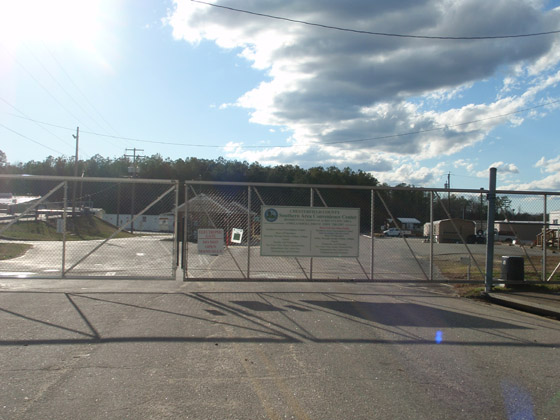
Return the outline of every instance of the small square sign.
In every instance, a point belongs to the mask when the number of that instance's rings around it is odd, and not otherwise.
[[[242,242],[243,230],[244,229],[233,228],[232,230],[231,241],[232,243],[236,243],[239,244]]]

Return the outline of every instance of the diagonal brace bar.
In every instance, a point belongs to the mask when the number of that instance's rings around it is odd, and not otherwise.
[[[124,223],[123,226],[119,227],[112,235],[99,244],[92,250],[71,266],[64,274],[66,274],[80,264],[90,256],[96,251],[112,239],[119,233],[125,229]],[[130,224],[132,225],[135,220],[141,216],[163,198],[174,190],[177,187],[174,185],[161,195],[153,201],[139,213],[131,219]]]

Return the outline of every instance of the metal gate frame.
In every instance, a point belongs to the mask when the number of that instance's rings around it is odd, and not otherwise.
[[[113,276],[109,277],[116,280],[127,279],[153,279],[176,280],[178,242],[177,237],[178,229],[177,211],[179,200],[179,181],[175,180],[128,178],[76,177],[41,176],[0,175],[0,179],[34,181],[40,182],[49,181],[60,182],[45,195],[27,208],[10,222],[4,226],[0,227],[0,235],[11,226],[33,211],[53,194],[62,188],[64,189],[64,194],[62,214],[62,252],[60,276],[58,278],[67,279],[107,279],[107,276],[92,276],[75,274],[71,271],[126,228],[127,224],[131,224],[165,197],[174,192],[173,219],[173,230],[172,251],[170,255],[170,274],[161,276],[139,276],[133,275]],[[74,210],[69,208],[68,185],[72,182],[76,183],[81,182],[94,183],[92,182],[140,185],[144,184],[169,185],[170,187],[139,212],[134,212],[134,216],[128,223],[116,229],[111,235],[96,246],[68,268],[66,268],[67,230],[67,215]],[[21,276],[3,276],[3,278],[18,278]],[[35,277],[29,278],[57,278],[45,276]]]
[[[187,228],[189,189],[196,194],[194,186],[208,187],[217,186],[247,188],[247,208],[249,213],[251,208],[252,192],[254,192],[261,204],[266,204],[257,190],[262,187],[285,188],[299,188],[310,189],[310,207],[314,206],[314,198],[316,193],[325,207],[326,205],[319,190],[329,189],[348,190],[366,190],[371,192],[371,230],[370,234],[371,238],[370,273],[357,260],[364,274],[364,279],[356,279],[347,281],[381,282],[386,283],[398,282],[415,283],[436,283],[463,284],[470,283],[491,285],[500,281],[491,277],[493,272],[488,272],[489,261],[493,261],[493,240],[488,240],[489,244],[486,248],[486,256],[487,264],[486,269],[479,264],[473,254],[467,242],[454,222],[441,197],[443,193],[454,193],[480,195],[486,195],[488,199],[487,205],[493,209],[488,211],[488,215],[494,213],[494,203],[492,198],[497,194],[543,196],[544,202],[543,231],[549,224],[546,218],[546,202],[547,196],[560,196],[559,192],[514,191],[506,190],[497,190],[491,180],[493,175],[491,171],[489,189],[463,189],[369,186],[306,184],[266,183],[191,181],[185,181],[185,211],[182,218],[184,227],[183,236],[184,245],[182,250],[183,272],[183,281],[261,281],[261,279],[251,276],[251,241],[247,241],[247,251],[246,270],[241,269],[245,262],[236,261],[234,257],[230,254],[243,278],[237,279],[199,277],[189,275]],[[429,270],[425,271],[406,237],[402,238],[424,276],[415,280],[398,280],[376,279],[374,274],[375,262],[375,237],[374,233],[375,219],[375,197],[379,197],[385,210],[391,217],[395,227],[398,227],[390,209],[385,202],[382,195],[383,191],[412,191],[428,193],[430,197],[430,232],[434,232],[434,205],[440,205],[451,222],[453,227],[475,268],[484,280],[476,281],[463,279],[459,280],[440,280],[434,279],[434,234],[429,235]],[[294,256],[304,275],[305,279],[296,281],[334,281],[330,279],[313,278],[313,258],[310,259],[309,274]],[[555,284],[560,282],[550,281],[552,275],[548,277],[545,269],[547,248],[543,247],[543,268],[541,281],[531,281],[531,284]],[[487,220],[488,231],[493,231],[493,220]],[[251,227],[251,218],[248,213],[247,218],[248,227]],[[269,281],[287,281],[281,277]]]
[[[394,225],[398,227],[390,209],[383,199],[383,192],[388,191],[412,191],[428,193],[430,197],[430,226],[433,233],[434,205],[440,205],[451,220],[452,219],[440,195],[444,193],[460,193],[480,195],[486,194],[489,207],[493,206],[497,194],[512,195],[526,195],[542,199],[543,212],[542,225],[543,238],[546,239],[547,230],[551,227],[558,228],[547,220],[547,200],[551,197],[556,198],[560,196],[560,192],[512,191],[495,189],[495,170],[493,183],[491,169],[490,174],[490,189],[452,189],[398,187],[307,184],[263,183],[194,181],[185,181],[185,212],[183,216],[184,229],[182,233],[184,246],[181,251],[183,267],[182,274],[183,280],[221,280],[188,276],[188,257],[187,224],[189,188],[193,192],[195,186],[218,186],[247,188],[247,226],[251,229],[251,201],[255,195],[262,206],[266,204],[258,190],[267,187],[278,188],[309,189],[309,206],[314,206],[315,197],[318,196],[323,206],[328,206],[320,191],[327,189],[369,191],[371,195],[370,211],[371,217],[371,250],[369,271],[358,261],[363,277],[355,281],[390,282],[404,280],[376,279],[374,271],[376,257],[374,227],[377,196],[387,214],[391,215]],[[81,276],[73,271],[76,267],[120,232],[124,228],[119,228],[107,239],[69,268],[66,267],[66,227],[68,208],[68,182],[89,182],[132,184],[155,184],[170,185],[169,189],[154,200],[133,218],[132,222],[145,213],[162,198],[175,191],[172,252],[169,276],[114,276],[113,279],[142,279],[157,278],[174,279],[179,261],[178,235],[179,213],[179,182],[175,180],[165,180],[118,178],[94,178],[42,176],[0,175],[0,179],[18,179],[28,181],[49,181],[58,183],[44,196],[9,223],[0,227],[0,234],[12,225],[30,213],[60,189],[64,189],[62,254],[60,278],[83,278],[90,279],[99,278],[108,279],[104,276]],[[433,234],[428,239],[430,249],[429,254],[429,270],[424,270],[407,239],[402,238],[423,274],[417,280],[407,279],[406,282],[461,283],[470,283],[466,280],[450,280],[444,281],[434,279],[434,245]],[[477,271],[485,277],[487,288],[498,280],[492,278],[493,247],[493,238],[488,240],[486,256],[487,261],[486,270],[478,264],[459,229],[454,225],[455,230],[465,248],[470,260],[474,261]],[[538,274],[536,265],[529,259],[534,271],[539,275],[540,281],[531,281],[530,284],[556,284],[560,282],[550,280],[560,267],[560,263],[551,273],[547,273],[547,251],[544,239],[542,249],[542,270]],[[237,260],[230,254],[243,280],[257,281],[261,279],[252,275],[251,256],[251,241],[247,241],[247,261]],[[309,259],[309,268],[295,258],[304,277],[301,281],[334,281],[330,279],[322,279],[314,276],[313,259]],[[493,220],[488,220],[489,231],[493,230]],[[279,278],[272,280],[286,281]],[[527,250],[523,249],[528,258]],[[39,278],[53,278],[47,276]],[[487,212],[493,215],[494,211]]]
[[[240,281],[236,279],[197,277],[189,276],[188,271],[189,266],[188,257],[188,232],[187,228],[189,189],[197,196],[193,186],[215,186],[246,187],[248,200],[247,206],[248,210],[251,208],[252,190],[257,196],[262,206],[266,204],[259,193],[258,188],[270,187],[275,188],[297,188],[310,189],[310,207],[314,207],[314,196],[318,196],[324,207],[328,207],[320,192],[320,189],[366,190],[371,192],[371,226],[370,239],[371,243],[370,270],[369,274],[357,257],[356,260],[364,275],[364,279],[356,279],[352,281],[375,282],[404,282],[400,280],[382,280],[376,279],[374,274],[375,262],[375,237],[374,233],[375,219],[375,196],[379,197],[383,205],[394,221],[396,220],[379,192],[399,190],[406,191],[412,190],[429,192],[433,195],[448,189],[411,188],[401,187],[383,187],[340,185],[308,184],[262,183],[228,182],[198,181],[185,181],[185,211],[183,215],[183,226],[185,226],[183,234],[183,250],[182,254],[183,268],[183,281]],[[424,283],[441,283],[441,280],[434,280],[433,259],[433,236],[430,236],[430,270],[427,274],[416,256],[406,237],[402,238],[406,244],[412,256],[423,274],[423,279],[415,280]],[[241,265],[234,257],[227,247],[226,250],[233,259],[243,277],[242,281],[259,281],[260,279],[251,277],[251,265],[250,254],[251,244],[248,240],[247,249],[246,273],[242,270]],[[296,256],[294,257],[306,279],[297,281],[334,281],[331,279],[313,278],[313,258],[310,258],[309,270],[307,274]],[[452,190],[456,192],[480,193],[480,190]],[[431,218],[430,222],[433,227],[433,209],[430,210]],[[287,281],[283,278],[270,279],[270,281]],[[451,281],[448,283],[467,283],[462,281]],[[248,225],[251,226],[251,219],[248,213]],[[468,250],[467,242],[463,238],[463,243]],[[433,208],[433,198],[431,202]]]

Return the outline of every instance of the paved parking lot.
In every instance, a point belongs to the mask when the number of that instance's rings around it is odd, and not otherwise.
[[[171,277],[173,257],[173,247],[172,234],[139,236],[125,239],[113,239],[94,251],[96,247],[103,242],[99,240],[81,241],[66,241],[66,270],[93,251],[88,257],[71,271],[68,276],[76,275],[81,276],[105,276],[154,277]],[[6,277],[6,273],[14,275],[29,277],[59,277],[62,265],[62,242],[52,241],[25,241],[33,246],[24,256],[9,260],[0,261],[0,276]]]
[[[102,241],[67,241],[65,268],[69,268],[85,256],[88,257],[69,272],[66,276],[127,277],[170,278],[172,274],[173,256],[172,235],[148,235],[125,239],[113,239],[88,256]],[[272,257],[260,257],[260,246],[252,246],[249,270],[251,278],[265,280],[270,279],[299,280],[320,279],[341,280],[366,279],[371,275],[372,239],[361,235],[359,258],[314,258],[312,263],[310,258]],[[429,276],[429,265],[430,245],[421,238],[410,238],[406,240],[399,238],[376,238],[373,245],[374,253],[374,280],[399,280],[403,281],[424,280]],[[187,265],[189,278],[223,278],[243,280],[248,273],[248,247],[244,245],[231,246],[220,255],[199,255],[196,244],[189,243]],[[9,260],[0,261],[0,277],[59,277],[62,264],[62,243],[49,241],[29,241],[33,247],[24,256]],[[433,249],[435,257],[457,262],[463,257],[470,257],[463,244],[434,244]],[[502,245],[496,245],[495,254],[518,256],[527,254],[539,259],[543,252],[536,248]],[[485,245],[473,244],[469,246],[471,253],[483,262],[486,249]],[[435,267],[433,280],[447,280]]]

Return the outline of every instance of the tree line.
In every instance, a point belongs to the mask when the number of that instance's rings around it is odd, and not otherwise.
[[[264,166],[257,162],[249,163],[245,161],[227,160],[221,157],[217,159],[202,159],[194,157],[173,160],[163,158],[158,154],[148,157],[137,159],[138,177],[152,179],[175,179],[181,181],[194,180],[219,181],[257,182],[304,184],[362,185],[375,186],[379,184],[378,180],[370,174],[361,170],[355,171],[349,168],[340,169],[334,166],[325,168],[321,166],[305,169],[297,165],[290,165]],[[73,176],[75,169],[74,159],[66,157],[49,157],[42,161],[31,161],[23,163],[11,164],[5,162],[0,168],[1,173],[55,176]],[[123,178],[130,176],[129,168],[133,165],[128,157],[112,158],[105,158],[100,155],[94,155],[89,160],[78,160],[78,176]]]
[[[334,166],[303,168],[297,165],[264,166],[259,163],[224,159],[203,159],[194,157],[172,160],[158,154],[137,159],[138,177],[150,179],[174,179],[182,182],[192,180],[228,182],[248,182],[298,184],[316,184],[358,186],[384,186],[373,175],[361,170],[356,171],[349,168],[340,169]],[[413,217],[423,223],[430,220],[430,193],[423,190],[393,190],[381,191],[375,201],[375,222],[376,230],[389,219],[391,213],[395,217]],[[487,217],[487,206],[486,197],[483,193],[466,195],[441,193],[435,196],[433,207],[435,220],[453,217],[484,221]],[[52,176],[73,176],[75,172],[74,158],[49,156],[44,160],[13,164],[8,162],[4,153],[0,150],[0,173]],[[78,161],[78,176],[106,178],[128,178],[133,173],[129,169],[133,164],[128,157],[108,158],[96,155],[89,159]],[[363,209],[361,217],[364,228],[370,223],[369,209],[371,202],[369,191],[349,192],[342,189],[323,193],[327,206],[354,206]],[[532,220],[543,216],[514,212],[509,197],[498,197],[496,217],[502,219]],[[38,190],[46,187],[23,181],[0,184],[0,192],[43,195],[48,191]],[[98,193],[94,196],[93,185],[88,187],[85,183],[80,187],[79,196],[91,196],[96,206],[102,207],[108,212],[115,212],[116,198],[103,197]],[[128,211],[126,207],[129,200],[125,197],[130,194],[125,187],[119,192],[115,189],[121,211]],[[314,205],[322,205],[321,197],[317,197]],[[398,187],[413,187],[401,183]],[[96,191],[105,191],[100,186]]]

